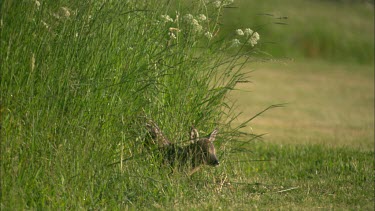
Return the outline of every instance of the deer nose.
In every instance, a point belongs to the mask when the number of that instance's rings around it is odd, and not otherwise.
[[[218,160],[214,160],[213,165],[214,166],[219,165],[219,161]]]

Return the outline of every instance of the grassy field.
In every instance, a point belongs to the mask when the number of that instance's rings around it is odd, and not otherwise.
[[[232,95],[239,103],[239,110],[244,112],[244,117],[251,116],[268,105],[280,103],[286,103],[285,107],[275,109],[266,113],[261,117],[254,120],[251,128],[257,133],[269,133],[267,139],[269,143],[286,144],[321,144],[329,146],[346,146],[366,150],[373,150],[374,138],[374,94],[373,90],[374,84],[374,75],[373,66],[331,64],[323,61],[302,61],[298,62],[288,61],[287,62],[261,63],[253,66],[252,78],[253,83],[237,86],[248,92],[238,92]]]
[[[374,136],[373,47],[373,42],[368,17],[373,17],[373,11],[368,11],[368,4],[359,4],[352,10],[345,4],[335,2],[293,4],[284,5],[282,0],[271,4],[261,3],[248,15],[267,12],[270,4],[274,6],[275,17],[285,15],[299,18],[301,22],[286,34],[294,35],[273,40],[274,32],[282,29],[257,27],[264,19],[257,20],[245,17],[239,22],[236,17],[255,2],[245,1],[235,2],[239,14],[233,14],[232,1],[198,1],[194,4],[176,1],[93,1],[60,0],[56,1],[2,1],[1,6],[0,34],[1,75],[0,94],[1,140],[0,158],[1,164],[0,178],[1,182],[0,210],[163,210],[175,209],[179,210],[324,209],[348,209],[373,210],[374,206]],[[147,119],[153,119],[173,142],[184,146],[192,123],[203,136],[218,126],[219,132],[215,145],[220,163],[218,167],[205,167],[190,177],[185,174],[188,169],[171,173],[170,167],[163,165],[158,152],[145,147]],[[279,43],[282,48],[271,52],[279,56],[298,38],[300,25],[306,26],[305,35],[315,28],[322,19],[314,20],[310,27],[306,22],[315,15],[307,13],[305,18],[300,11],[307,4],[321,13],[324,20],[336,9],[334,15],[342,18],[347,12],[351,16],[350,21],[341,21],[339,25],[325,21],[319,33],[300,42],[284,56],[295,56],[297,61],[273,62],[267,57],[264,62],[257,62],[265,56],[259,49],[270,50],[270,40]],[[242,124],[271,104],[288,103],[283,107],[269,110],[247,124]],[[241,27],[246,32],[248,27],[260,32],[260,40],[253,34],[241,35],[233,30]],[[353,29],[350,33],[337,36],[344,27]],[[305,49],[314,56],[303,54],[304,43],[313,44]],[[251,83],[243,83],[249,71]],[[250,58],[250,63],[244,66],[244,58]],[[328,50],[321,47],[332,43]],[[361,28],[367,33],[356,33]],[[266,134],[260,138],[255,134]],[[331,34],[328,29],[336,29]],[[310,59],[301,60],[305,56]]]
[[[243,118],[254,115],[255,111],[259,111],[271,104],[286,102],[286,107],[271,109],[252,122],[246,130],[260,134],[267,133],[262,143],[257,143],[252,151],[255,159],[259,158],[273,161],[260,163],[254,162],[247,167],[259,170],[252,182],[272,184],[273,189],[268,186],[254,186],[256,190],[265,190],[266,194],[254,194],[257,198],[252,205],[259,208],[276,209],[282,208],[291,209],[351,209],[372,210],[374,206],[374,164],[373,160],[374,154],[374,79],[373,66],[349,65],[341,65],[318,61],[289,62],[260,63],[253,66],[252,79],[253,83],[240,85],[239,89],[248,91],[237,92],[230,97],[238,101],[238,109],[244,112]],[[288,191],[282,192],[281,186]]]

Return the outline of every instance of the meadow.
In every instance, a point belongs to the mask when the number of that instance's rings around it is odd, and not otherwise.
[[[338,209],[374,210],[374,119],[373,2],[329,1],[275,1],[271,4],[257,1],[197,1],[193,4],[186,1],[77,1],[62,0],[54,2],[34,1],[2,1],[1,6],[1,108],[1,185],[0,210],[46,209],[83,210],[91,209],[128,210],[206,210]],[[215,128],[220,128],[215,145],[220,164],[216,167],[205,167],[189,177],[183,171],[170,174],[170,167],[162,165],[156,150],[145,147],[146,119],[153,119],[171,140],[181,145],[186,144],[189,128],[193,124],[203,136]],[[312,11],[301,10],[307,4]],[[312,14],[319,10],[319,16]],[[236,29],[242,29],[243,35]]]

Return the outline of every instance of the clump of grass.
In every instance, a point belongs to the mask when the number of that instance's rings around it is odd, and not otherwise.
[[[246,81],[246,74],[239,72],[246,60],[238,49],[229,48],[231,43],[218,38],[219,20],[223,10],[232,1],[221,1],[220,5],[214,2],[198,1],[190,7],[168,1],[128,1],[124,2],[104,1],[67,1],[41,2],[37,1],[6,1],[2,3],[1,14],[1,133],[2,138],[1,145],[1,209],[78,209],[126,208],[142,206],[146,208],[173,203],[176,196],[183,194],[192,196],[195,189],[184,177],[166,178],[168,171],[160,167],[159,162],[153,154],[142,149],[145,130],[143,116],[150,117],[157,121],[176,142],[184,140],[189,126],[193,123],[204,131],[220,126],[222,133],[221,149],[241,133],[229,126],[234,116],[231,103],[226,100],[226,96],[238,82]],[[202,178],[210,178],[210,171],[201,174]]]

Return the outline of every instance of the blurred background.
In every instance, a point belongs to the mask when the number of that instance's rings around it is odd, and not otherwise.
[[[372,64],[374,61],[374,1],[354,0],[272,0],[265,1],[237,0],[235,6],[236,8],[226,10],[225,19],[223,23],[226,31],[234,30],[238,28],[251,27],[258,31],[262,35],[262,49],[277,58],[291,58],[298,59],[302,58],[319,59],[335,62],[346,62],[364,64]]]
[[[250,76],[251,83],[238,86],[241,91],[234,93],[231,97],[238,102],[238,108],[244,112],[241,121],[250,117],[270,105],[280,103],[287,103],[284,108],[279,108],[269,111],[253,121],[251,125],[246,130],[257,133],[267,133],[266,142],[281,144],[324,144],[328,146],[347,146],[367,150],[373,150],[374,141],[374,1],[358,0],[275,0],[261,1],[239,0],[235,2],[235,8],[226,8],[226,18],[223,22],[223,30],[233,34],[235,29],[249,27],[259,32],[261,40],[259,47],[262,56],[267,55],[267,61],[256,59],[248,65],[245,71],[251,71]]]

